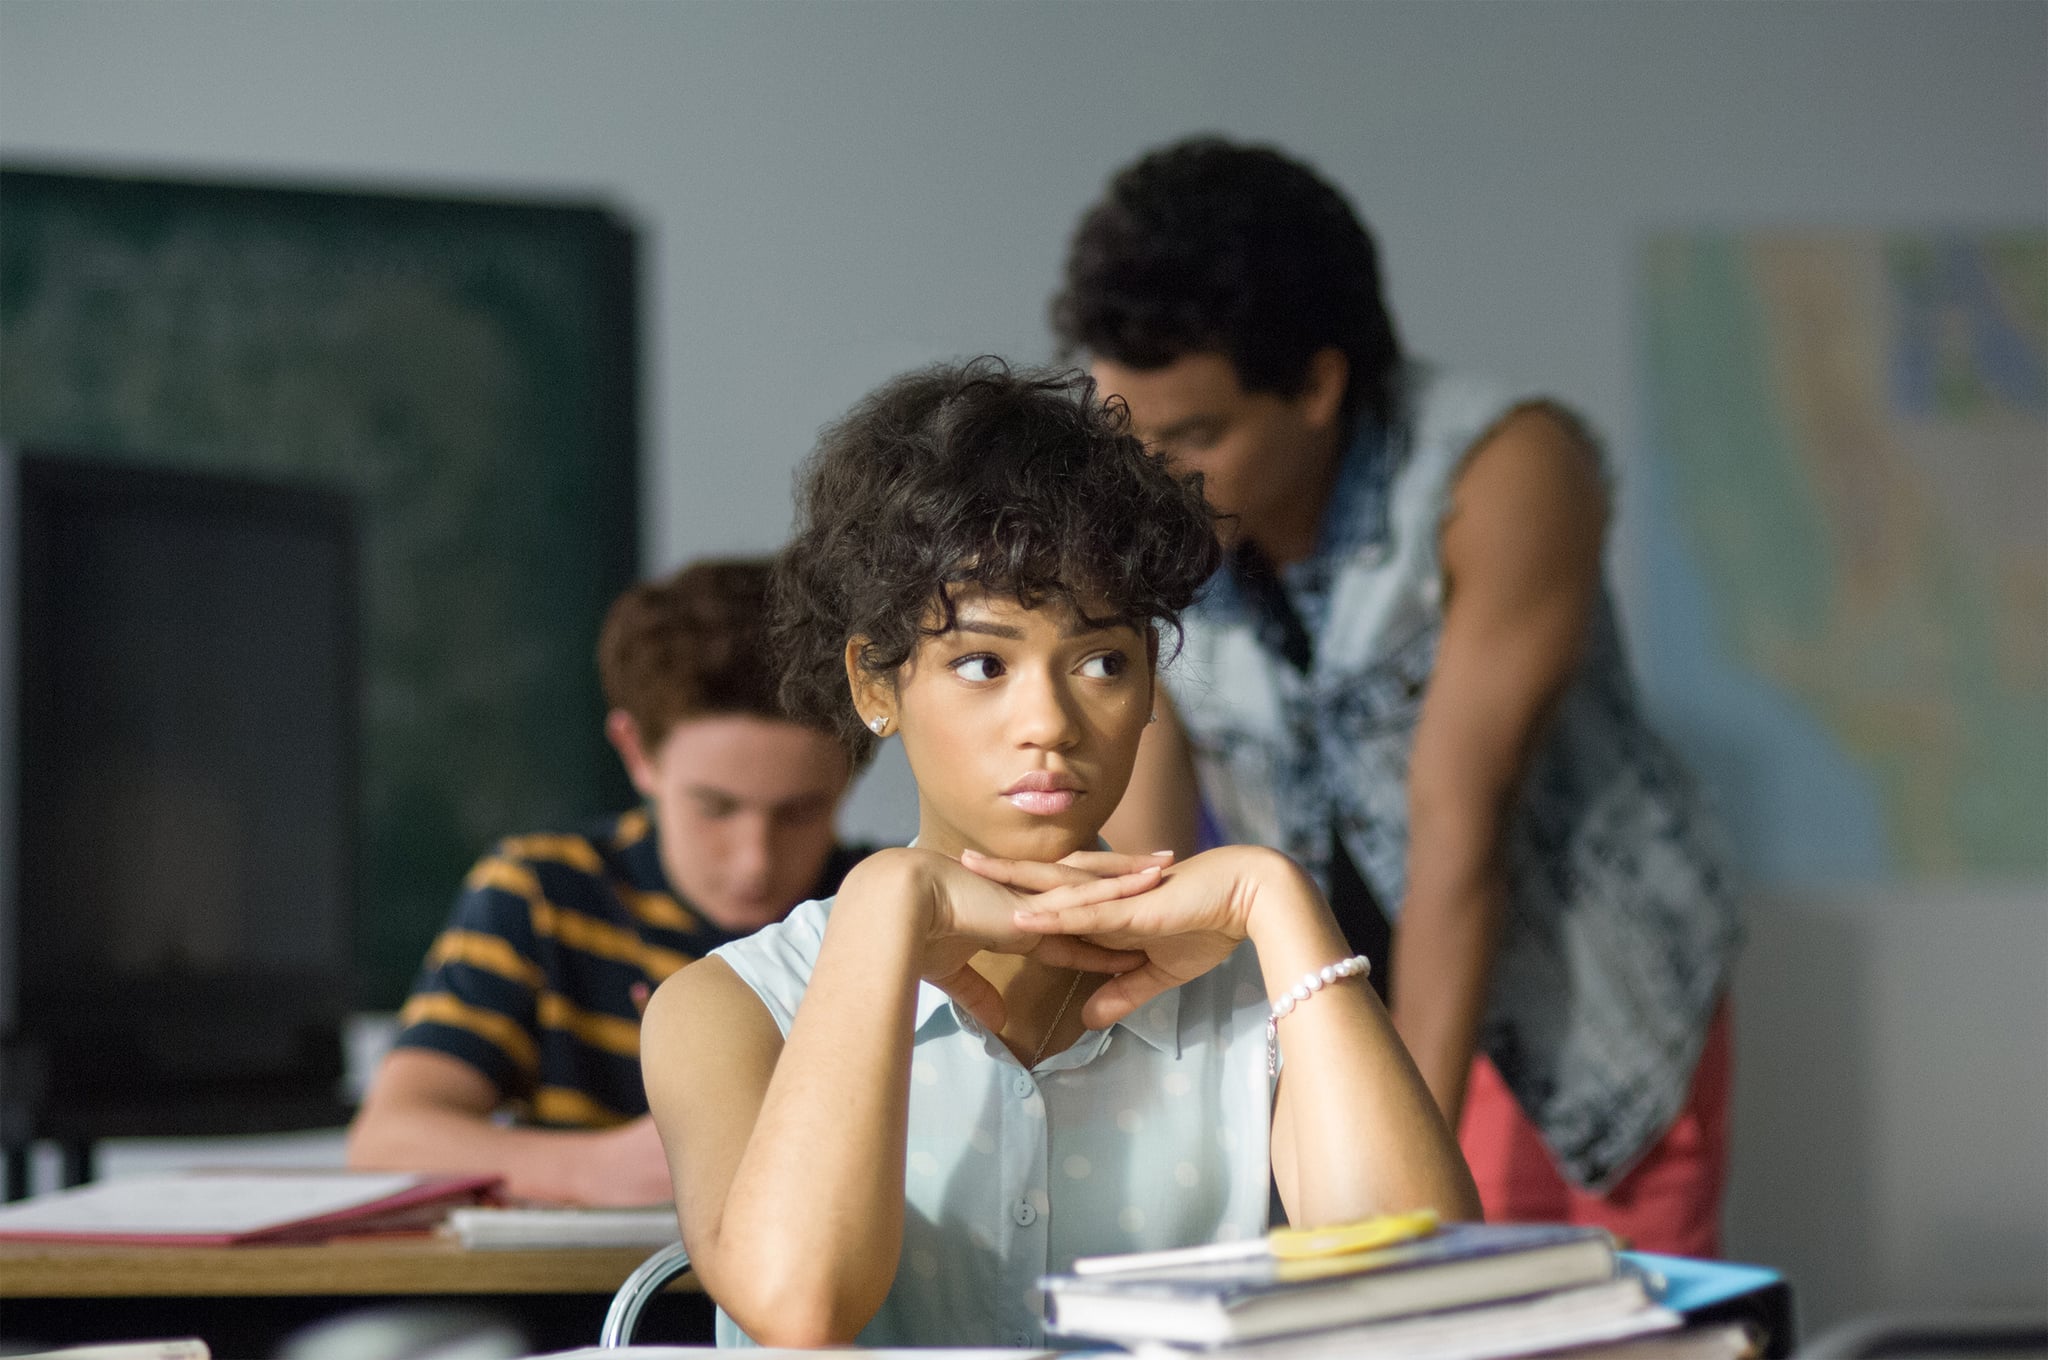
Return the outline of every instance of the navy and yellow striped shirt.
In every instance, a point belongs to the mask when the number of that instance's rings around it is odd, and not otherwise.
[[[611,1126],[648,1112],[639,1067],[639,1018],[630,990],[634,982],[653,987],[687,963],[739,937],[696,915],[674,895],[661,868],[656,830],[644,810],[634,810],[575,834],[543,834],[506,839],[470,871],[447,926],[430,949],[413,994],[401,1012],[396,1046],[435,1050],[467,1063],[485,1075],[522,1119],[541,1126],[584,1128]],[[837,847],[810,896],[829,897],[866,850]]]

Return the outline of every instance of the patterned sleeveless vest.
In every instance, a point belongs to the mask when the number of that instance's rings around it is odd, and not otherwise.
[[[1507,831],[1509,901],[1480,1042],[1569,1176],[1592,1190],[1613,1185],[1677,1115],[1740,938],[1723,841],[1688,773],[1642,718],[1604,581],[1582,659],[1528,767]],[[1192,740],[1206,807],[1227,839],[1281,848],[1330,888],[1335,835],[1388,915],[1398,921],[1407,875],[1409,756],[1444,621],[1440,531],[1464,457],[1516,406],[1535,399],[1410,364],[1395,431],[1366,430],[1347,453],[1314,556],[1280,578],[1314,642],[1306,670],[1279,655],[1236,566],[1219,571],[1185,621],[1185,645],[1165,677]]]

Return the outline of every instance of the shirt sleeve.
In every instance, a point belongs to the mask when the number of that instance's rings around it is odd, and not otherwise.
[[[480,861],[469,873],[448,923],[429,950],[413,992],[402,1011],[394,1047],[433,1050],[465,1062],[487,1077],[507,1101],[531,1097],[539,1067],[536,999],[544,980],[533,923],[533,905],[541,892],[532,865],[500,851]]]
[[[717,949],[713,956],[722,959],[757,995],[786,1038],[789,1033],[819,953],[833,899],[807,901],[799,905],[784,920]]]

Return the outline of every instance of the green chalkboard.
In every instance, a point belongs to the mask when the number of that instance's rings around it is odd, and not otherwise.
[[[97,176],[15,166],[0,171],[0,435],[15,443],[319,485],[351,492],[361,514],[363,863],[357,936],[365,1006],[398,1004],[470,861],[501,834],[560,826],[625,804],[631,795],[603,738],[593,648],[604,608],[637,572],[637,340],[633,235],[603,207]]]

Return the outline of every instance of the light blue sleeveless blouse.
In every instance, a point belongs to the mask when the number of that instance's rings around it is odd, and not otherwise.
[[[880,1312],[858,1338],[862,1346],[1046,1346],[1036,1279],[1065,1269],[1079,1256],[1238,1239],[1264,1233],[1269,1212],[1271,1081],[1266,1071],[1264,1022],[1268,1004],[1255,953],[1246,943],[1219,967],[1026,1070],[1000,1042],[935,986],[920,984],[915,1011],[905,1181],[907,1216],[895,1282]],[[787,1036],[821,948],[832,901],[802,903],[785,921],[715,951],[755,992]],[[717,1344],[744,1347],[753,1342],[720,1310]]]

